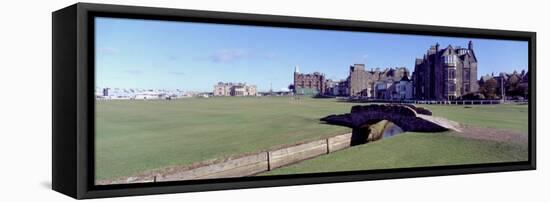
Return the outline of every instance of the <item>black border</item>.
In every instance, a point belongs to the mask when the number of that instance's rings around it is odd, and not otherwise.
[[[65,157],[75,161],[53,161],[52,188],[75,198],[91,198],[121,196],[185,192],[247,188],[327,183],[417,177],[511,171],[536,169],[535,113],[536,101],[535,89],[536,43],[536,32],[528,32],[466,28],[390,23],[281,16],[175,9],[111,5],[101,4],[79,3],[54,13],[53,52],[54,57],[60,53],[73,53],[76,61],[76,76],[55,70],[74,68],[66,64],[60,64],[61,58],[53,61],[53,96],[60,90],[60,84],[56,85],[56,79],[65,76],[77,80],[63,83],[76,87],[73,99],[76,103],[76,109],[72,106],[62,108],[76,113],[76,125],[71,129],[77,133],[76,140],[64,140],[64,138],[75,134],[62,131],[60,126],[53,130],[53,158],[69,155],[59,151],[64,143],[72,145],[77,157]],[[94,124],[95,100],[90,92],[94,92],[94,17],[106,17],[195,22],[297,28],[389,33],[423,35],[515,40],[528,42],[529,46],[529,161],[519,162],[427,167],[358,171],[289,175],[182,181],[111,185],[94,185]],[[56,51],[62,39],[56,37],[63,28],[68,26],[71,30],[63,35],[77,38],[74,47]],[[54,124],[73,118],[61,113],[57,104],[62,101],[53,99],[53,110]],[[69,22],[65,25],[55,18],[56,13],[73,13],[65,19],[73,17],[75,22]],[[60,176],[61,168],[76,172],[76,176]],[[75,192],[60,188],[64,185],[69,187],[76,186]],[[64,26],[55,28],[57,23]]]

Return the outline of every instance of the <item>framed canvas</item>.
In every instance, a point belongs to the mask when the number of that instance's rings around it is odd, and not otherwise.
[[[53,12],[53,23],[53,161],[52,186],[54,190],[78,199],[121,196],[342,182],[525,170],[535,170],[536,33],[528,32],[297,17],[81,3]]]

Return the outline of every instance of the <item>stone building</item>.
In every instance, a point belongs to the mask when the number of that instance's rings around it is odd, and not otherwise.
[[[430,47],[422,58],[417,58],[415,62],[415,67],[413,77],[414,95],[415,99],[428,100],[452,100],[471,92],[477,92],[479,87],[477,81],[477,59],[474,52],[474,47],[472,41],[470,41],[467,48],[463,48],[459,46],[454,47],[450,45],[445,48],[441,49],[439,44]]]
[[[408,78],[408,75],[405,75],[396,85],[396,93],[398,97],[398,99],[405,100],[413,99],[413,85],[412,81]]]
[[[400,81],[404,76],[408,76],[409,72],[405,67],[391,68],[387,68],[382,71],[378,70],[379,69],[367,71],[364,64],[355,64],[350,67],[350,73],[348,78],[349,96],[361,96],[371,98],[375,98],[384,99],[382,95],[382,91],[384,91],[395,83]]]
[[[298,65],[297,67],[296,65],[294,73],[294,93],[298,95],[316,95],[320,94],[322,95],[326,93],[327,85],[327,81],[324,74],[317,72],[311,73],[313,74],[308,74],[300,73]]]
[[[218,84],[214,86],[213,96],[257,96],[257,89],[255,85],[248,85],[245,83],[234,83],[228,82],[230,83],[219,82]]]
[[[335,82],[331,90],[331,94],[335,96],[349,96],[349,81],[347,80],[342,80]]]
[[[413,98],[412,95],[413,91],[412,84],[407,74],[404,74],[402,78],[398,81],[388,80],[380,80],[375,82],[374,87],[374,93],[372,97],[376,99],[391,100],[408,100]]]

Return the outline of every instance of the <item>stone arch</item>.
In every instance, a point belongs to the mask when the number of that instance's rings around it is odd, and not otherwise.
[[[446,131],[450,129],[458,131],[457,127],[457,123],[438,117],[432,117],[430,111],[413,105],[401,104],[395,104],[381,105],[374,104],[361,106],[362,105],[353,106],[350,113],[339,115],[331,115],[320,119],[328,124],[346,126],[352,128],[351,145],[363,144],[369,141],[375,141],[382,138],[380,134],[376,134],[373,136],[370,126],[385,121],[396,125],[403,132],[409,131],[420,132],[435,132]],[[385,127],[381,131],[377,131],[378,133],[384,133]]]
[[[392,122],[397,125],[405,131],[424,132],[439,132],[449,130],[445,126],[431,120],[427,120],[424,116],[431,116],[431,112],[425,109],[416,107],[412,105],[397,105],[395,104],[383,105],[372,104],[372,105],[363,105],[352,106],[351,113],[339,115],[330,115],[320,120],[330,124],[346,126],[352,128],[359,128],[385,120]]]

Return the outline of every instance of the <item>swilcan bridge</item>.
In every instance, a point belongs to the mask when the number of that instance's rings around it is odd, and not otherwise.
[[[402,131],[423,132],[438,132],[450,130],[461,132],[460,125],[459,123],[440,117],[431,116],[432,114],[429,110],[409,104],[387,104],[383,105],[375,104],[369,105],[361,105],[353,106],[350,113],[338,115],[330,115],[320,119],[328,124],[344,126],[349,127],[353,129],[353,138],[354,144],[358,144],[365,143],[370,132],[369,127],[370,126],[384,120],[391,122],[399,127]],[[375,138],[372,140],[376,140],[380,138]]]

